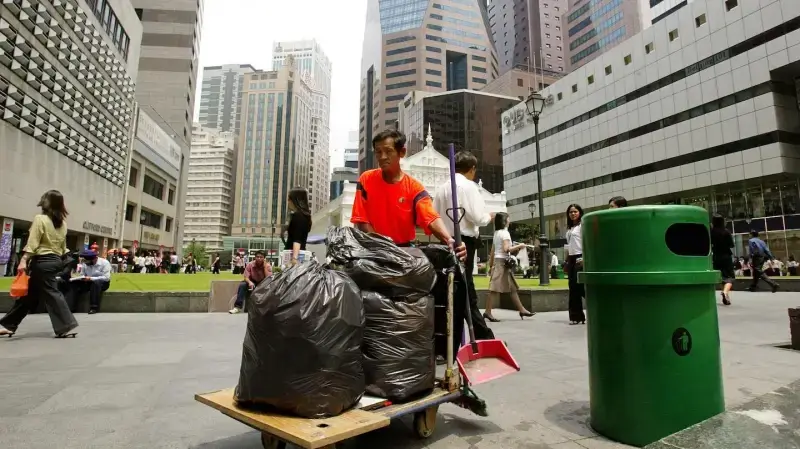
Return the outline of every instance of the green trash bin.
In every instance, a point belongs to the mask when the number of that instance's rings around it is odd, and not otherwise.
[[[615,441],[637,446],[643,446],[723,412],[724,406],[715,287],[721,276],[711,268],[710,253],[709,217],[706,209],[690,206],[642,206],[599,211],[588,214],[582,220],[584,270],[577,278],[586,286],[591,425],[599,433]]]

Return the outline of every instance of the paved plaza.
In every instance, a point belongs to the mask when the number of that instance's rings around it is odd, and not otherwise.
[[[256,449],[261,447],[258,433],[194,401],[193,394],[236,385],[246,317],[221,314],[103,314],[77,316],[82,323],[76,340],[52,340],[47,315],[35,315],[26,320],[14,339],[0,339],[0,448],[213,448]],[[449,404],[440,408],[439,425],[431,440],[417,441],[409,429],[410,421],[401,421],[349,444],[346,448],[582,449],[623,448],[596,435],[588,426],[588,382],[585,326],[567,326],[567,312],[543,314],[522,322],[512,312],[497,310],[496,315],[506,321],[492,325],[499,337],[506,339],[524,371],[477,389],[490,405],[490,418],[480,418]],[[800,354],[768,346],[788,342],[787,307],[800,305],[800,293],[753,294],[736,292],[734,307],[720,309],[726,403],[730,409],[800,378]]]

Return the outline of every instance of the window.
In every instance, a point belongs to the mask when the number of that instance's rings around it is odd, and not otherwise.
[[[624,57],[624,61],[625,65],[628,65],[632,63],[632,56],[629,54]]]
[[[438,53],[442,53],[442,50],[439,48],[430,46],[426,46],[426,50],[431,52]]]
[[[559,92],[558,94],[557,92],[557,98],[560,102],[563,98],[563,93]]]
[[[426,74],[431,75],[437,76],[441,76],[442,74],[442,72],[440,70],[426,69]]]
[[[481,78],[473,77],[472,80],[474,83],[483,84],[487,84],[487,82],[486,80]]]
[[[476,55],[471,55],[472,60],[481,61],[481,62],[485,62],[487,61],[485,57]]]
[[[416,62],[416,58],[407,58],[405,59],[404,59],[393,61],[386,62],[385,66],[387,67],[391,67]],[[274,83],[270,83],[270,87],[274,89]]]
[[[165,231],[167,232],[171,232],[172,230],[173,218],[169,217],[167,217],[165,223]]]
[[[545,48],[551,48],[551,44],[547,43],[545,44]]]
[[[557,35],[556,38],[556,40],[561,41],[562,39],[560,35]]]
[[[138,170],[137,168],[132,166],[130,169],[129,182],[129,186],[134,187],[138,186],[137,185],[138,175]]]
[[[484,68],[476,66],[472,66],[472,69],[474,72],[485,73],[488,71]]]
[[[441,88],[442,86],[443,85],[439,82],[431,81],[426,81],[426,86],[433,87],[437,87]]]
[[[385,56],[390,56],[403,53],[414,51],[416,50],[416,46],[408,46],[410,47],[405,47],[397,49],[387,51]]]
[[[171,188],[170,188],[168,192],[168,203],[169,205],[173,205],[174,203],[175,190]]]
[[[725,2],[726,10],[729,11],[730,11],[738,6],[738,0],[726,0]]]
[[[408,75],[416,74],[416,69],[408,69],[410,70],[398,71],[400,72],[387,73],[386,76],[387,79],[392,78],[400,77]]]
[[[679,36],[678,29],[675,29],[669,32],[669,38],[670,42],[675,41]]]
[[[698,28],[705,24],[707,20],[706,19],[706,15],[704,14],[699,15],[701,16],[696,17],[695,21],[696,25]]]
[[[414,36],[402,36],[404,37],[400,37],[387,40],[386,43],[388,45],[404,42],[416,39],[416,37]]]
[[[594,83],[594,75],[590,75],[587,79],[588,84],[590,85]]]
[[[613,73],[613,69],[611,65],[605,67],[605,74],[607,75],[611,75]]]
[[[407,81],[409,82],[404,82],[386,85],[385,89],[388,90],[401,89],[399,88],[411,87],[416,85],[416,81]]]
[[[161,227],[161,221],[163,217],[162,215],[142,209],[140,212],[140,223],[146,226],[153,228],[160,229]]]
[[[125,220],[132,223],[134,215],[135,211],[135,205],[131,204],[127,204],[125,214]]]
[[[578,85],[576,84],[572,86],[572,91],[573,93],[577,93],[578,91]]]
[[[557,46],[556,48],[558,51],[562,51],[562,47],[561,46]]]
[[[430,57],[426,58],[426,62],[434,64],[441,65],[442,63],[443,62],[439,59],[433,58],[428,58]]]
[[[518,87],[522,87],[524,86],[523,79],[519,78],[518,77],[517,82]]]
[[[653,52],[654,50],[654,45],[652,42],[648,44],[645,47],[646,54],[649,54]]]
[[[160,182],[145,174],[143,186],[143,192],[160,200],[163,200],[163,196],[164,184]]]

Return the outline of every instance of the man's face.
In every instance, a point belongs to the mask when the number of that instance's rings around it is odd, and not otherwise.
[[[477,171],[477,167],[473,167],[471,170],[464,174],[464,175],[468,180],[473,181],[475,179]]]
[[[95,258],[89,258],[85,259],[85,263],[88,265],[95,265],[97,261],[97,260],[96,256]]]
[[[255,263],[260,266],[261,265],[263,265],[265,258],[264,256],[259,254],[255,256]]]
[[[375,157],[382,171],[397,172],[400,166],[400,160],[405,154],[405,149],[403,149],[398,152],[394,147],[395,143],[393,138],[387,138],[377,144],[374,148]]]

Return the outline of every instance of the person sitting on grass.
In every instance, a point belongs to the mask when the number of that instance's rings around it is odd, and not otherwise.
[[[88,314],[94,314],[99,312],[103,293],[110,287],[111,275],[111,264],[106,259],[98,257],[97,252],[90,250],[84,250],[79,254],[83,261],[78,270],[81,276],[71,279],[68,295],[67,303],[71,305],[76,304],[75,300],[85,293],[89,293],[90,305]]]
[[[234,306],[228,313],[235,314],[241,313],[246,297],[265,279],[272,275],[272,268],[269,262],[265,261],[265,254],[262,250],[255,253],[255,259],[247,265],[244,271],[244,279],[240,284],[238,288],[236,300]]]

